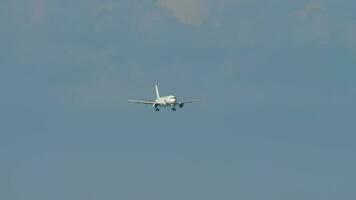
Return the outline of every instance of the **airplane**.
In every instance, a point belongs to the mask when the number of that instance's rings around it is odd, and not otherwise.
[[[129,102],[145,104],[151,104],[155,109],[155,111],[159,111],[160,110],[159,107],[171,107],[171,108],[172,111],[176,111],[176,106],[180,107],[178,108],[183,108],[184,104],[187,103],[192,103],[198,101],[199,101],[199,99],[195,99],[186,101],[177,101],[177,97],[172,95],[160,97],[158,87],[159,86],[155,85],[156,95],[156,99],[154,100],[128,100]]]

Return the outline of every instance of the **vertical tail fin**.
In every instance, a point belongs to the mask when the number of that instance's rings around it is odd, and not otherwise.
[[[159,86],[155,85],[156,95],[157,99],[160,98],[158,87]]]

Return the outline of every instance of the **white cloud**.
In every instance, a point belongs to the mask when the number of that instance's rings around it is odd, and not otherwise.
[[[181,23],[191,25],[197,25],[195,26],[202,24],[205,19],[206,19],[208,10],[208,6],[205,4],[203,0],[157,0],[157,3],[161,6],[167,9],[173,13],[173,14]]]

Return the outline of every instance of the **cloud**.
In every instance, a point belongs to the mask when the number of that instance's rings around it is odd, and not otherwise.
[[[295,12],[295,16],[297,16],[298,21],[296,29],[296,35],[299,40],[306,41],[310,41],[327,42],[330,37],[330,34],[327,11],[325,4],[313,2],[306,4],[304,8]]]
[[[356,46],[356,24],[351,25],[349,26],[348,35],[349,33],[348,38],[350,43]]]
[[[42,22],[46,14],[45,4],[44,0],[34,0],[30,2],[30,19],[32,23],[38,24]]]
[[[304,19],[308,18],[315,14],[326,10],[325,6],[320,3],[313,2],[306,5],[303,9],[296,12],[296,15]]]
[[[356,49],[356,24],[349,24],[346,28],[345,34],[346,33],[345,37],[342,38],[344,38],[344,42],[346,46],[347,47],[353,51],[355,51]]]
[[[167,9],[172,12],[175,17],[182,23],[184,24],[193,25],[197,26],[203,23],[207,16],[207,10],[208,10],[207,6],[204,2],[203,0],[157,0],[158,5],[159,5]]]

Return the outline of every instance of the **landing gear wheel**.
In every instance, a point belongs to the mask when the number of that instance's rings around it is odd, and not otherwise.
[[[172,108],[172,111],[176,111],[176,108]]]
[[[155,111],[158,112],[159,110],[159,108],[155,108]]]

